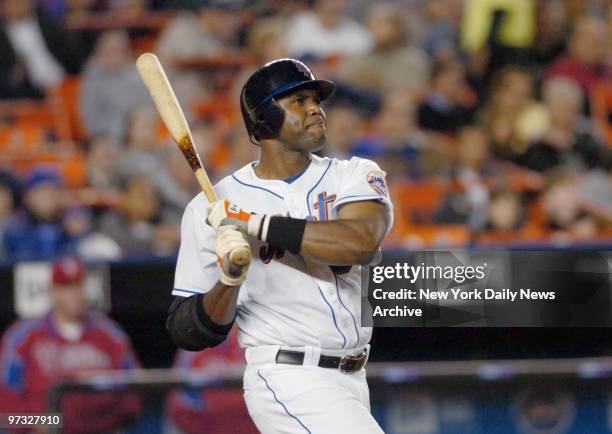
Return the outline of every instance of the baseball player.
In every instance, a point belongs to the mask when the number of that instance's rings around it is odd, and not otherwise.
[[[201,193],[186,207],[182,222],[181,244],[175,274],[174,301],[169,312],[167,327],[175,342],[184,349],[197,350],[216,345],[224,340],[235,320],[238,324],[240,345],[245,348],[247,365],[244,376],[244,395],[249,413],[260,431],[265,434],[327,433],[383,433],[370,413],[368,389],[364,367],[368,357],[371,328],[361,326],[361,306],[360,269],[376,257],[384,237],[392,225],[392,209],[383,172],[374,162],[357,158],[345,161],[312,155],[325,144],[326,118],[320,104],[336,90],[333,82],[317,79],[303,63],[292,59],[281,59],[267,64],[250,76],[241,92],[241,110],[251,142],[261,147],[261,159],[240,169],[217,184],[215,190],[224,199],[210,204]],[[232,250],[250,246],[253,258],[250,264],[238,267],[229,260]]]

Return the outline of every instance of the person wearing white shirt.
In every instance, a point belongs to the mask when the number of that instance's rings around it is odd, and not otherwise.
[[[287,45],[289,53],[295,57],[301,57],[305,55],[313,55],[322,57],[330,55],[349,55],[364,54],[371,50],[373,43],[371,36],[364,26],[350,18],[347,14],[347,0],[317,0],[313,10],[304,11],[296,14],[290,21],[287,27]]]
[[[50,89],[61,83],[66,74],[75,74],[79,72],[83,57],[79,40],[76,36],[65,30],[57,23],[38,13],[32,0],[4,0],[0,5],[2,24],[0,28],[0,50],[3,54],[0,59],[0,98],[42,97]]]

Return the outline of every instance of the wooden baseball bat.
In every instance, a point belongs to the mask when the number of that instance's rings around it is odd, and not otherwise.
[[[183,112],[170,83],[159,60],[154,53],[144,53],[138,57],[136,64],[139,74],[146,86],[164,123],[186,159],[194,173],[205,195],[210,203],[217,201],[217,196],[202,163],[194,143],[192,135]],[[243,265],[249,262],[251,258],[250,248],[233,250],[230,255],[230,261],[237,265]]]

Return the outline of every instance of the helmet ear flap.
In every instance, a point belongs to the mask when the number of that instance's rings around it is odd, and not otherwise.
[[[277,102],[272,99],[272,100],[264,104],[256,109],[254,114],[255,116],[255,124],[253,130],[254,136],[259,140],[276,138],[282,126],[284,119],[284,112],[281,106]]]

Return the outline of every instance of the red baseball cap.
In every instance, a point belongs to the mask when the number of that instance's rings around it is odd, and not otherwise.
[[[52,283],[60,285],[69,285],[82,282],[86,273],[85,267],[82,261],[75,257],[65,257],[54,261],[52,268]]]

